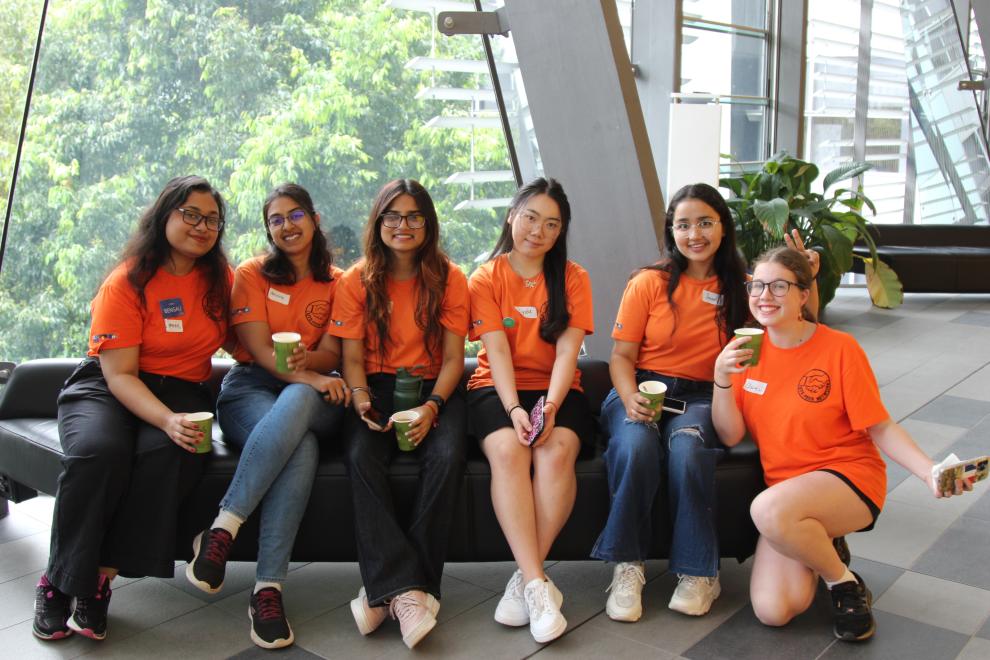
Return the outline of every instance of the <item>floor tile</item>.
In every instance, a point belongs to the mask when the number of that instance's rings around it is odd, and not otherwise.
[[[957,656],[956,660],[985,660],[990,657],[990,640],[974,637],[969,642],[963,649],[961,653]]]
[[[967,643],[969,638],[964,635],[880,610],[874,610],[877,628],[874,637],[865,643],[847,643],[836,640],[821,657],[821,660],[832,660],[847,658],[876,660],[885,659],[954,659]]]
[[[990,367],[984,367],[968,377],[946,393],[950,395],[986,401],[990,401]]]
[[[540,660],[555,658],[598,660],[602,658],[653,658],[657,660],[673,660],[679,657],[675,654],[599,628],[593,628],[588,625],[584,625],[548,645],[531,657]]]
[[[255,583],[256,567],[255,562],[229,562],[227,565],[223,584],[220,592],[213,594],[208,593],[193,585],[185,575],[186,566],[184,562],[176,565],[174,577],[162,580],[173,587],[199,599],[205,603],[213,603],[221,601],[231,595],[253,587]]]
[[[982,628],[977,632],[977,636],[990,640],[990,617],[984,624]]]
[[[861,558],[854,555],[849,568],[859,574],[868,586],[875,600],[882,596],[904,573],[904,569],[882,563]]]
[[[954,323],[986,327],[990,327],[990,313],[975,311],[971,311],[960,315],[951,321]]]
[[[38,576],[34,574],[0,583],[0,630],[24,621],[30,621],[33,616],[33,604],[36,586],[38,582]]]
[[[167,585],[164,581],[156,579],[141,579],[121,587],[115,586],[112,592],[108,623],[108,637],[118,640],[131,636],[175,618],[203,608],[202,602]]]
[[[985,417],[990,414],[990,402],[948,395],[943,395],[933,400],[922,408],[911,415],[912,419],[967,428],[973,427]]]
[[[261,648],[255,645],[248,649],[231,656],[229,660],[270,660],[274,657],[280,660],[313,660],[321,658],[321,657],[295,645],[275,651]]]
[[[50,544],[50,536],[47,530],[39,533],[6,542],[0,548],[0,583],[30,574],[38,578],[46,566]]]
[[[928,575],[986,590],[986,598],[990,603],[990,564],[987,560],[987,548],[990,548],[990,528],[984,520],[962,516],[937,538],[931,546],[910,566],[911,570]]]
[[[873,531],[849,535],[848,540],[852,553],[857,556],[903,568],[909,568],[934,541],[952,522],[954,517],[950,511],[942,509],[932,509],[910,505],[895,501],[888,501]]]
[[[908,417],[899,423],[906,430],[925,453],[932,456],[944,450],[965,435],[966,430],[957,426],[921,420],[912,417]],[[885,457],[888,464],[894,461]]]
[[[3,657],[24,660],[63,659],[74,658],[86,653],[101,649],[101,643],[75,635],[69,638],[52,642],[46,642],[36,639],[32,633],[32,622],[29,620],[10,627],[0,629],[0,647]]]
[[[845,324],[873,328],[883,328],[904,319],[904,317],[893,313],[877,310],[872,310],[846,319]]]
[[[54,505],[54,498],[50,496],[41,494],[36,497],[17,504],[11,504],[11,508],[32,517],[46,527],[50,527]]]
[[[0,520],[0,544],[17,539],[47,531],[49,527],[33,517],[28,515],[18,508],[10,507],[9,514]]]
[[[875,598],[875,608],[970,636],[976,633],[990,614],[990,591],[976,588],[909,571],[901,576],[880,598]]]
[[[954,519],[968,512],[971,507],[977,503],[978,497],[974,497],[972,493],[964,493],[963,495],[946,498],[936,498],[926,483],[911,475],[888,494],[888,502],[894,501],[944,512]]]
[[[977,483],[972,493],[965,495],[965,497],[972,497],[977,500],[966,512],[967,517],[979,519],[985,521],[990,522],[990,482],[985,481]]]

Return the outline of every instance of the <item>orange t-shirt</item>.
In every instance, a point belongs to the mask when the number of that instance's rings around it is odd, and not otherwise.
[[[866,429],[889,418],[889,414],[882,403],[877,382],[865,353],[852,336],[820,324],[806,344],[784,350],[773,345],[768,335],[764,336],[759,364],[732,378],[735,397],[747,427],[759,447],[766,483],[771,486],[786,479],[821,469],[831,469],[844,475],[881,509],[886,496],[886,468],[877,448]]]
[[[365,373],[395,373],[399,367],[409,368],[424,365],[417,373],[428,379],[437,378],[442,364],[442,345],[433,351],[432,361],[426,348],[424,332],[416,325],[417,286],[418,276],[405,281],[387,280],[387,291],[390,303],[389,340],[383,362],[379,352],[379,340],[377,328],[365,318],[366,290],[362,280],[363,260],[348,269],[342,277],[335,296],[329,333],[344,339],[364,339]],[[466,277],[456,264],[450,260],[444,297],[441,302],[440,323],[445,329],[462,337],[466,334],[469,316],[468,290]]]
[[[262,254],[246,261],[237,268],[231,297],[231,325],[253,322],[266,322],[272,332],[298,332],[302,337],[302,343],[311,350],[316,347],[326,330],[330,317],[335,289],[344,270],[331,266],[332,281],[328,282],[317,282],[310,276],[292,285],[273,284],[260,271],[265,258]],[[247,349],[238,344],[234,350],[233,357],[240,362],[252,362],[253,358]]]
[[[209,318],[203,308],[203,300],[208,290],[208,283],[198,267],[185,276],[174,276],[161,267],[148,282],[144,290],[145,304],[141,304],[139,297],[127,278],[127,264],[119,264],[103,283],[91,304],[92,320],[90,330],[88,355],[96,356],[103,350],[139,346],[139,371],[174,377],[193,382],[202,382],[209,379],[211,372],[211,358],[225,340],[228,325],[224,322],[218,323]]]
[[[544,341],[539,335],[540,315],[549,298],[542,274],[536,281],[524,279],[513,270],[505,253],[478,268],[470,279],[471,315],[470,340],[478,340],[485,333],[497,330],[503,331],[507,337],[511,353],[517,389],[542,391],[548,389],[557,347]],[[589,334],[593,334],[593,315],[591,282],[587,272],[576,263],[568,260],[565,271],[565,286],[568,310],[571,315],[569,327],[578,328]],[[487,352],[483,347],[478,356],[478,365],[468,383],[468,389],[493,386]],[[571,388],[580,391],[580,371],[576,369]]]
[[[725,341],[718,328],[716,316],[722,301],[718,277],[698,281],[683,273],[672,297],[676,307],[676,317],[667,297],[669,273],[646,268],[633,276],[627,284],[620,304],[612,334],[613,339],[634,343],[640,345],[635,367],[671,376],[699,381],[712,381],[714,363]]]

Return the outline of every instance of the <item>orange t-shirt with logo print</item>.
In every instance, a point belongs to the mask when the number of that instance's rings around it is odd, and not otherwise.
[[[735,398],[748,429],[758,446],[767,484],[771,486],[784,480],[816,470],[829,469],[844,475],[881,509],[886,495],[886,466],[867,429],[890,418],[881,400],[877,382],[865,353],[852,336],[819,324],[811,338],[803,344],[789,349],[777,348],[765,335],[758,365],[732,377]]]
[[[173,377],[192,382],[202,382],[209,379],[211,372],[211,358],[224,342],[227,331],[227,321],[216,322],[203,310],[203,301],[210,287],[205,275],[199,267],[182,276],[173,275],[160,267],[144,287],[144,305],[127,277],[127,264],[120,264],[106,278],[91,304],[92,321],[90,329],[88,355],[97,357],[102,350],[139,347],[139,371]]]
[[[237,268],[231,297],[231,325],[237,325],[250,322],[266,322],[272,332],[296,332],[300,334],[302,343],[310,350],[315,349],[326,330],[330,317],[335,289],[344,270],[331,266],[331,282],[321,282],[314,280],[311,275],[291,285],[276,284],[269,281],[261,271],[266,256],[262,255],[247,260]],[[233,358],[240,362],[253,362],[253,358],[247,349],[238,344],[233,351]]]
[[[717,313],[723,301],[717,276],[698,281],[682,273],[673,295],[674,309],[669,302],[667,295],[670,273],[653,269],[643,269],[632,277],[626,285],[612,332],[612,339],[634,343],[640,345],[635,367],[669,376],[699,381],[712,381],[715,360],[727,340],[718,329]]]
[[[365,373],[396,373],[399,367],[411,368],[421,366],[416,373],[428,379],[437,378],[442,364],[442,345],[431,354],[427,351],[424,332],[415,322],[418,276],[400,282],[388,277],[386,287],[390,305],[389,341],[383,359],[379,352],[379,339],[377,327],[365,318],[366,290],[362,280],[363,260],[346,271],[342,277],[335,296],[331,322],[327,332],[343,339],[364,339]],[[467,333],[469,310],[467,279],[457,265],[448,260],[447,282],[440,310],[440,322],[443,328],[461,337]]]
[[[539,336],[540,314],[549,300],[543,274],[534,280],[523,278],[512,269],[507,255],[503,254],[478,268],[470,279],[471,317],[470,340],[475,341],[488,332],[499,330],[505,332],[510,348],[517,389],[542,391],[548,389],[556,353],[556,346],[546,342]],[[576,263],[568,260],[565,270],[565,288],[568,311],[572,314],[567,327],[582,329],[587,335],[594,332],[591,282],[587,272]],[[469,390],[493,385],[487,352],[483,347],[478,355],[478,365],[468,383]],[[576,369],[571,388],[580,391],[580,371]]]

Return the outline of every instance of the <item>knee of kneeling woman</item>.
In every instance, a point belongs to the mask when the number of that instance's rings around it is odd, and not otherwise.
[[[778,536],[786,526],[787,522],[775,495],[769,491],[763,491],[752,502],[750,508],[750,514],[755,526],[761,535],[772,539]]]
[[[754,613],[759,621],[766,626],[775,627],[780,627],[785,625],[790,622],[794,615],[785,604],[773,599],[761,599],[754,596],[752,602]]]

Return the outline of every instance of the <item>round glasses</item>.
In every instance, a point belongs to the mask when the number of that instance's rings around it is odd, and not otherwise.
[[[207,216],[192,210],[181,208],[175,208],[180,213],[182,221],[186,224],[195,227],[204,222],[208,230],[217,232],[224,227],[225,221],[218,216]]]
[[[782,297],[786,295],[792,286],[796,287],[799,289],[806,289],[801,284],[781,279],[768,282],[764,282],[760,280],[751,280],[745,284],[746,290],[751,297],[758,297],[762,295],[765,289],[769,288],[771,295],[775,297]]]

